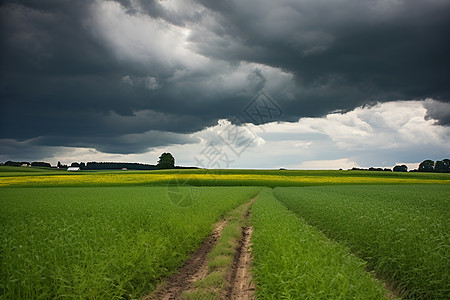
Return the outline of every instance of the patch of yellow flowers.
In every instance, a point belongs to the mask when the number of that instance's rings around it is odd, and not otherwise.
[[[38,186],[43,185],[47,186],[88,185],[124,185],[169,183],[188,184],[191,182],[197,185],[199,181],[212,181],[216,180],[220,182],[235,181],[237,186],[241,181],[243,185],[260,185],[266,183],[289,183],[302,185],[321,184],[372,184],[393,183],[398,184],[405,183],[432,183],[449,184],[450,180],[441,180],[431,179],[376,177],[340,176],[294,176],[250,174],[154,174],[130,173],[132,174],[95,174],[36,176],[24,176],[0,177],[0,186]]]

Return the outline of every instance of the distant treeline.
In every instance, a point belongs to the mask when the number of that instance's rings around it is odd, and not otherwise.
[[[158,169],[156,165],[143,164],[139,163],[128,163],[106,162],[90,162],[86,163],[86,164],[82,162],[80,163],[75,162],[71,164],[71,167],[78,167],[82,170],[115,170],[119,169],[142,170],[156,170]]]
[[[155,165],[136,163],[130,163],[108,162],[90,162],[86,163],[82,162],[73,162],[70,167],[78,167],[82,170],[119,170],[123,169],[132,170],[159,170],[160,168]],[[44,167],[52,167],[50,163],[44,162],[20,162],[8,161],[3,164],[5,166],[21,166]],[[69,166],[68,165],[64,165],[58,162],[57,166],[52,168],[67,169]],[[175,166],[174,169],[195,169],[198,167],[189,167]]]
[[[136,163],[131,163],[109,162],[92,162],[84,163],[82,162],[80,163],[75,162],[71,164],[71,167],[78,167],[82,170],[119,170],[123,169],[132,170],[157,170],[162,169],[155,165]],[[193,169],[197,167],[190,167],[174,166],[175,169]]]
[[[354,167],[350,170],[366,171],[383,171],[392,172],[393,170],[389,168],[377,168],[371,167],[367,169],[365,168],[360,168]],[[395,170],[395,167],[394,168]]]
[[[154,170],[165,169],[156,165],[136,163],[105,162],[89,162],[85,164],[84,162],[73,162],[70,167],[78,167],[82,170],[119,170],[123,169],[132,170]],[[419,164],[419,169],[410,170],[409,172],[423,172],[446,173],[450,173],[450,159],[445,159],[438,161],[426,160]],[[408,167],[405,165],[396,165],[393,169],[387,168],[377,168],[371,167],[367,169],[354,167],[350,170],[371,171],[408,172]],[[22,162],[8,161],[0,165],[9,166],[20,166],[43,167],[52,167],[50,163],[44,162]],[[173,169],[198,169],[198,167],[192,167],[174,166]],[[52,168],[66,169],[70,166],[64,165],[58,162],[57,166]]]
[[[4,163],[1,165],[8,166],[24,166],[41,167],[51,167],[51,164],[46,162],[31,162],[33,163],[27,162],[22,162],[8,161]]]
[[[431,160],[426,160],[419,164],[419,169],[410,170],[410,172],[423,172],[446,173],[450,173],[450,159],[443,159],[443,160],[435,162]],[[408,172],[408,167],[405,165],[396,165],[393,169],[385,168],[377,168],[371,167],[367,169],[354,167],[350,170],[371,171],[385,171],[392,172],[390,171],[399,172]]]
[[[447,173],[450,173],[450,159],[442,159],[444,160],[433,162],[435,161],[430,160],[426,160],[421,163],[418,170],[413,171],[424,172]]]

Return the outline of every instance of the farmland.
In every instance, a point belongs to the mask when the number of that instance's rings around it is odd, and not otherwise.
[[[363,186],[296,188],[275,188],[274,195],[289,208],[311,224],[323,230],[332,239],[344,242],[356,253],[367,261],[369,266],[406,296],[413,298],[424,298],[443,299],[450,294],[449,260],[450,218],[450,186],[415,185],[411,186]]]
[[[0,189],[2,208],[0,216],[1,266],[1,278],[0,295],[8,299],[41,298],[105,298],[135,297],[154,288],[157,281],[175,271],[191,251],[196,248],[211,230],[211,226],[221,215],[257,194],[258,188],[204,188],[198,201],[187,209],[174,206],[167,197],[165,188],[58,188]]]
[[[253,206],[252,222],[254,226],[253,242],[254,268],[255,279],[258,285],[257,296],[263,299],[383,299],[383,292],[380,286],[364,269],[364,262],[356,257],[349,254],[346,248],[336,243],[330,241],[318,230],[310,226],[290,212],[273,197],[271,190],[265,190]]]
[[[449,240],[450,174],[399,173],[350,171],[221,170],[115,171],[93,171],[74,173],[50,169],[0,167],[0,242],[0,299],[35,298],[58,298],[121,299],[145,297],[181,267],[194,250],[198,248],[213,230],[215,224],[237,207],[250,204],[250,199],[257,197],[250,209],[251,214],[246,224],[253,226],[252,247],[253,266],[251,270],[256,286],[255,294],[261,299],[341,298],[380,299],[388,293],[382,286],[386,283],[398,294],[407,298],[442,298],[449,293]],[[224,230],[225,236],[236,235],[237,223],[232,221]],[[233,256],[226,242],[218,242],[227,254]],[[215,278],[222,288],[226,286],[223,279]],[[208,283],[206,279],[198,283],[198,287]]]
[[[0,167],[0,187],[44,187],[65,186],[70,187],[82,186],[122,186],[151,185],[184,184],[199,186],[268,186],[272,187],[289,186],[331,185],[350,184],[422,184],[427,183],[446,184],[450,183],[450,174],[415,173],[352,171],[297,171],[275,170],[209,170],[145,171],[87,171],[76,173],[70,173],[65,171],[45,169],[22,168]]]

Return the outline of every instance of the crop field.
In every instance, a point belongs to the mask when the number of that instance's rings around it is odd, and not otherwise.
[[[74,173],[64,171],[44,169],[40,170],[24,167],[16,167],[17,171],[7,167],[0,167],[0,187],[44,187],[65,186],[69,187],[76,186],[96,186],[157,185],[176,184],[202,186],[268,186],[272,187],[291,186],[329,185],[350,184],[418,184],[423,183],[450,184],[450,174],[411,173],[391,172],[345,171],[296,171],[274,170],[218,170],[211,171],[207,170],[147,171],[111,171],[107,172],[97,171],[89,171]]]
[[[200,198],[188,208],[174,206],[168,198],[166,187],[104,188],[54,188],[0,189],[1,208],[0,219],[1,260],[0,265],[0,294],[4,299],[95,298],[109,299],[118,298],[134,298],[154,288],[158,281],[176,270],[191,251],[195,249],[210,232],[212,224],[220,219],[221,215],[258,194],[259,188],[203,188]]]
[[[51,298],[114,299],[155,299],[149,296],[174,274],[178,272],[187,260],[210,239],[218,223],[224,224],[223,235],[212,252],[205,254],[212,274],[179,294],[189,299],[200,293],[199,289],[214,291],[213,295],[225,295],[233,267],[227,266],[236,254],[239,236],[244,236],[244,226],[251,228],[251,256],[253,261],[250,269],[257,299],[382,299],[392,294],[411,299],[444,299],[450,294],[450,210],[450,174],[440,174],[346,171],[231,170],[91,171],[72,173],[61,170],[18,167],[0,167],[0,299],[47,299]],[[248,215],[241,210],[232,221],[223,219],[238,207],[247,207]],[[215,253],[224,271],[215,270],[217,261],[210,261]]]
[[[319,228],[334,240],[344,242],[356,253],[367,261],[370,267],[407,297],[426,299],[444,299],[450,295],[450,209],[450,185],[415,185],[413,186],[346,186],[291,188],[276,188],[274,194],[280,201],[310,224]]]
[[[252,222],[254,226],[253,238],[254,274],[257,285],[257,296],[263,299],[384,299],[384,294],[380,284],[375,281],[364,269],[364,262],[348,252],[346,248],[329,240],[317,229],[307,225],[304,221],[288,210],[273,197],[271,190],[265,190],[252,207]]]

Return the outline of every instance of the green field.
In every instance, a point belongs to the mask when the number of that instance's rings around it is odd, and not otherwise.
[[[380,285],[364,269],[364,262],[348,252],[346,248],[329,240],[317,229],[308,225],[304,221],[288,210],[272,196],[272,190],[265,190],[252,207],[252,222],[254,226],[254,233],[252,238],[254,261],[254,274],[258,287],[257,296],[262,299],[384,299],[384,292]]]
[[[233,188],[204,188],[201,195],[193,205],[187,208],[174,206],[167,196],[167,189],[163,187],[134,187],[106,188],[0,188],[1,210],[0,216],[1,232],[0,296],[7,299],[58,298],[134,298],[153,289],[161,278],[175,271],[187,257],[211,231],[211,225],[220,219],[221,215],[256,195],[260,189],[251,187]]]
[[[215,223],[233,209],[259,195],[251,210],[250,225],[254,226],[253,273],[256,285],[256,293],[260,299],[354,299],[382,299],[386,293],[382,286],[385,281],[405,298],[445,298],[450,292],[449,240],[450,174],[398,173],[354,171],[216,170],[123,171],[95,171],[72,173],[60,170],[19,167],[0,167],[0,299],[56,298],[133,299],[145,296],[170,274],[176,271],[211,231]]]
[[[280,201],[310,224],[322,230],[333,239],[343,242],[361,257],[368,261],[369,267],[409,298],[443,299],[450,295],[450,222],[450,185],[415,185],[413,186],[347,186],[291,188],[276,188],[274,194]]]

